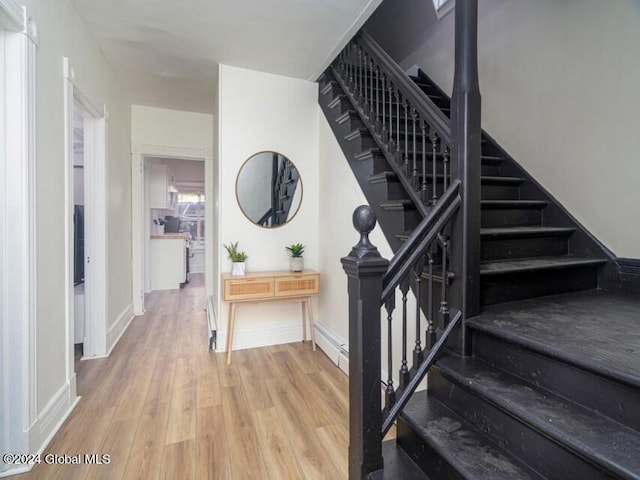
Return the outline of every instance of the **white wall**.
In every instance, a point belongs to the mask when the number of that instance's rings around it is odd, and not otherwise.
[[[564,1],[544,0],[528,1],[484,0],[479,3],[479,61],[483,127],[588,229],[619,257],[640,258],[640,230],[629,216],[640,202],[640,190],[636,187],[640,174],[637,108],[640,103],[640,56],[640,7],[637,1],[625,0],[606,2],[599,0]],[[453,75],[453,15],[448,15],[441,22],[422,29],[417,36],[405,35],[395,30],[370,24],[371,33],[395,54],[403,67],[419,64],[443,89],[450,93]],[[411,11],[398,13],[407,19],[412,16]]]
[[[319,109],[320,218],[320,270],[322,274],[322,293],[320,297],[318,312],[318,324],[348,350],[349,333],[348,310],[347,278],[339,259],[348,255],[352,248],[359,241],[359,235],[353,227],[352,215],[355,208],[368,203],[323,113]],[[401,300],[398,294],[396,300],[396,308],[393,318],[393,368],[395,381],[401,358]],[[393,252],[379,225],[368,236],[383,257],[390,260],[393,256]],[[410,320],[408,324],[408,339],[415,339],[415,299],[409,291],[407,306]],[[381,309],[382,345],[387,345],[387,326],[386,313]],[[383,376],[386,381],[387,359],[386,346],[382,350]],[[423,317],[422,330],[426,330],[426,323]],[[335,360],[334,356],[328,351],[329,356]],[[422,340],[424,347],[424,334]]]
[[[132,105],[132,143],[138,144],[173,147],[178,148],[204,149],[213,150],[213,115],[207,114],[181,111],[137,105]]]
[[[319,233],[318,126],[317,83],[221,65],[219,72],[219,113],[218,117],[220,194],[219,203],[219,243],[218,252],[221,256],[217,275],[230,271],[231,264],[222,248],[224,244],[238,241],[240,249],[248,253],[247,271],[286,270],[290,265],[284,246],[297,242],[307,245],[305,267],[319,269],[320,248]],[[289,223],[278,228],[266,229],[249,222],[242,213],[236,201],[235,189],[236,177],[243,162],[255,153],[266,150],[277,151],[290,159],[298,169],[304,185],[304,192],[299,212]],[[260,345],[301,340],[300,305],[259,305],[239,307],[234,348],[247,348]],[[219,347],[225,345],[227,311],[228,305],[221,303],[218,295],[219,313],[218,320],[222,335],[218,342]]]
[[[69,0],[24,0],[30,16],[34,18],[39,30],[39,46],[37,50],[36,113],[36,167],[35,171],[36,193],[36,352],[32,352],[36,363],[35,414],[34,423],[27,426],[31,428],[30,436],[35,443],[30,446],[34,454],[65,415],[75,398],[75,377],[67,378],[67,348],[65,334],[68,320],[65,311],[65,227],[64,222],[65,188],[65,144],[63,86],[63,57],[68,56],[75,71],[75,83],[95,106],[106,104],[110,113],[108,146],[107,181],[109,186],[108,213],[108,225],[119,227],[109,232],[108,244],[109,266],[109,293],[108,314],[111,321],[131,302],[130,227],[126,220],[130,210],[130,175],[129,150],[130,128],[127,99],[110,67]]]

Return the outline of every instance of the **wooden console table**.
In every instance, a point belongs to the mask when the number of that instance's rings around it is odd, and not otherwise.
[[[237,305],[243,303],[257,304],[262,303],[282,303],[301,302],[302,312],[303,341],[307,340],[306,329],[306,319],[309,318],[313,350],[316,351],[314,321],[311,305],[311,296],[318,295],[319,291],[320,274],[312,270],[305,270],[298,273],[287,271],[257,272],[241,276],[222,275],[223,287],[223,300],[230,303],[229,316],[227,330],[227,364],[231,364],[231,357]]]

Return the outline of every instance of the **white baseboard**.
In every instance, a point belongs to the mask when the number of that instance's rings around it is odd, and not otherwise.
[[[29,439],[30,453],[42,454],[54,436],[73,410],[79,401],[81,397],[72,397],[72,392],[71,383],[65,383],[45,406],[31,426],[28,433]],[[0,478],[30,471],[33,465],[28,465],[4,471],[0,473]]]
[[[107,336],[107,352],[106,356],[110,355],[113,349],[129,326],[131,322],[135,317],[133,310],[133,305],[129,304],[121,313],[114,324],[108,329]],[[99,357],[90,357],[94,359]]]
[[[316,332],[316,345],[323,350],[327,355],[345,374],[349,375],[349,366],[348,343],[323,324],[319,322],[315,322]]]
[[[272,322],[244,327],[236,325],[232,351],[280,344],[297,342],[302,340],[302,327],[299,319],[294,321],[278,322]],[[221,352],[226,350],[227,331],[222,332],[218,332],[217,343],[217,351]]]

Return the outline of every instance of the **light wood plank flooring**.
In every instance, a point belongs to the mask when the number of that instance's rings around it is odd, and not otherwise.
[[[347,377],[319,350],[313,353],[310,344],[298,343],[234,352],[232,365],[226,366],[224,354],[209,353],[202,281],[195,276],[193,283],[182,290],[150,294],[146,301],[147,313],[135,319],[109,358],[77,362],[78,390],[82,400],[49,445],[45,453],[72,455],[90,453],[111,454],[109,465],[37,465],[31,472],[13,477],[17,479],[199,479],[347,479],[348,423]]]

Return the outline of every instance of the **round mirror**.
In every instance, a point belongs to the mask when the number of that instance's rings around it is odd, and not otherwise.
[[[258,226],[269,228],[284,225],[294,217],[300,207],[302,196],[302,182],[295,166],[288,158],[276,152],[266,151],[257,153],[244,162],[238,174],[236,182],[236,194],[238,203],[245,216]]]

